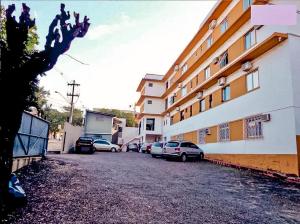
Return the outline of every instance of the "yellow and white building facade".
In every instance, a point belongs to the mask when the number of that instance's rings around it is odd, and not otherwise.
[[[147,74],[141,81],[137,90],[141,95],[137,103],[140,108],[138,119],[140,126],[140,135],[142,142],[150,142],[154,140],[161,140],[182,139],[192,141],[204,150],[206,158],[246,167],[262,170],[270,170],[299,176],[300,172],[300,29],[300,14],[297,18],[297,26],[279,26],[273,25],[255,26],[251,25],[251,4],[296,4],[300,10],[300,1],[288,0],[228,0],[217,2],[200,27],[198,31],[164,76]],[[154,129],[149,130],[149,119],[154,119]]]

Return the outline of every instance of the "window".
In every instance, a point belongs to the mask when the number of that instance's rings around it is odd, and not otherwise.
[[[168,80],[165,84],[167,90],[169,88],[169,84]]]
[[[228,60],[228,52],[227,51],[223,53],[220,57],[219,64],[220,64],[220,68],[222,68],[227,65],[229,61]]]
[[[245,50],[249,49],[250,48],[256,43],[256,39],[255,30],[252,30],[250,31],[246,34],[244,38],[245,38]]]
[[[207,48],[208,48],[212,45],[213,41],[212,36],[209,36],[207,39]]]
[[[243,9],[246,10],[253,2],[253,0],[243,0]]]
[[[210,76],[210,67],[208,67],[204,69],[205,79],[206,81]]]
[[[192,104],[190,107],[190,118],[192,115]]]
[[[259,77],[258,70],[254,71],[253,72],[248,74],[246,77],[247,87],[247,91],[251,91],[259,87]]]
[[[212,95],[213,94],[209,95],[209,108],[212,108],[212,102],[213,100]]]
[[[174,121],[174,116],[171,116],[170,119],[170,125],[173,125]]]
[[[186,72],[188,69],[188,65],[186,64],[184,64],[182,68],[182,74]]]
[[[185,96],[187,93],[187,88],[185,85],[183,88],[182,86],[181,92],[181,96]]]
[[[196,87],[198,84],[198,74],[196,77]]]
[[[169,99],[169,104],[172,105],[175,101],[175,96],[171,96]]]
[[[187,142],[182,142],[180,146],[181,147],[189,147],[189,143]]]
[[[95,143],[100,144],[108,145],[110,144],[106,141],[102,140],[99,140],[95,141]]]
[[[138,131],[139,135],[141,132],[141,122],[139,122],[139,126]]]
[[[230,100],[230,86],[226,86],[226,87],[222,89],[222,101],[224,102]]]
[[[165,101],[165,111],[168,107],[168,98],[166,98]]]
[[[153,87],[153,83],[149,83],[148,85],[149,87]]]
[[[179,145],[179,143],[177,142],[169,142],[164,146],[169,147],[178,147]]]
[[[199,101],[199,112],[201,112],[205,111],[205,99],[203,99]]]
[[[229,125],[228,123],[224,123],[224,124],[219,125],[219,141],[229,141],[230,139],[230,134]]]
[[[148,104],[152,104],[152,100],[148,100],[147,102]]]
[[[189,143],[189,146],[190,148],[199,149],[199,147],[193,143]]]
[[[192,90],[193,86],[193,80],[191,80],[190,83],[190,87]]]
[[[183,110],[181,111],[180,112],[180,121],[184,120],[184,110]]]
[[[223,33],[227,30],[228,26],[228,22],[227,19],[228,18],[224,19],[220,26],[221,32],[222,33]]]
[[[261,116],[252,116],[254,117],[246,118],[245,121],[245,132],[246,138],[250,139],[257,138],[262,138],[263,136],[262,123]]]
[[[155,125],[155,119],[153,118],[147,118],[146,121],[146,130],[154,131]]]
[[[201,129],[203,130],[199,130],[198,135],[199,144],[205,144],[206,129]]]

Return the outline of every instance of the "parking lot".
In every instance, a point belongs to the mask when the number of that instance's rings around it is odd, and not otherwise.
[[[250,172],[220,166],[204,161],[181,162],[167,161],[145,154],[132,152],[124,153],[97,152],[92,155],[69,154],[63,155],[52,155],[45,161],[21,172],[20,179],[29,197],[28,207],[19,210],[11,216],[9,222],[16,223],[219,223],[300,223],[300,186],[286,183]]]

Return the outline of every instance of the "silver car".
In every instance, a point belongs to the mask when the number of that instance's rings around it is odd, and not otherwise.
[[[102,139],[96,139],[94,142],[93,146],[96,151],[104,151],[119,152],[120,150],[120,146],[113,144],[106,140]]]
[[[194,157],[192,158],[197,158],[201,160],[204,158],[204,154],[203,150],[193,143],[188,141],[168,141],[163,150],[163,157],[167,159],[175,158],[179,159],[183,162],[184,162],[189,158]]]
[[[152,157],[162,156],[163,152],[163,148],[165,144],[164,142],[156,142],[152,144],[151,149],[151,153]]]

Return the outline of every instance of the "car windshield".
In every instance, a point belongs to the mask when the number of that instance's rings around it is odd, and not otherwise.
[[[152,146],[161,147],[162,145],[162,143],[156,142],[152,144],[154,145]]]
[[[177,142],[168,142],[166,145],[166,147],[175,147],[179,146],[179,143]]]
[[[92,141],[93,139],[92,138],[84,137],[80,137],[79,140],[82,141]]]

